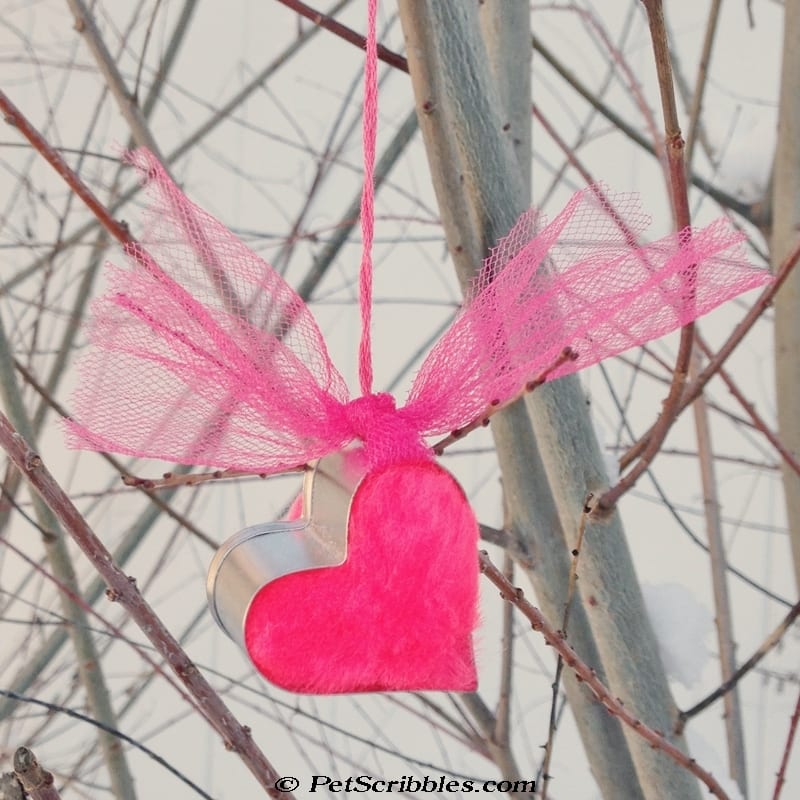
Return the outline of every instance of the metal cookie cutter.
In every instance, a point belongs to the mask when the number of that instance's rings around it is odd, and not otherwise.
[[[247,527],[225,541],[217,551],[210,565],[206,585],[209,608],[214,618],[227,635],[244,648],[244,627],[250,605],[257,592],[266,584],[282,576],[304,570],[341,565],[345,561],[347,553],[347,532],[350,503],[364,472],[350,452],[337,452],[324,457],[305,475],[303,487],[303,517],[294,521],[277,521]]]

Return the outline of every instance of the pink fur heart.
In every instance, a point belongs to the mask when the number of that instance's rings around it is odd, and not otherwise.
[[[245,644],[253,663],[271,682],[295,692],[320,693],[397,690],[473,691],[477,684],[471,636],[477,622],[477,523],[461,488],[447,471],[430,461],[386,465],[367,474],[356,489],[349,511],[347,559],[341,566],[313,569],[282,576],[260,588],[250,605],[245,622]]]

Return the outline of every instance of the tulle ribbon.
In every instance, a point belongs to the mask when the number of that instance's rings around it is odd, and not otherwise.
[[[81,360],[74,420],[67,423],[68,442],[75,447],[269,474],[295,468],[359,440],[371,467],[401,459],[434,458],[428,439],[460,428],[512,397],[554,363],[545,379],[554,380],[677,329],[741,293],[771,281],[768,272],[749,265],[743,251],[744,236],[722,219],[703,229],[683,231],[643,246],[636,244],[648,221],[634,195],[610,195],[602,185],[580,190],[551,222],[532,210],[523,216],[485,262],[455,319],[424,360],[402,407],[389,394],[367,392],[353,400],[329,355],[322,334],[306,304],[275,270],[215,219],[186,198],[151,153],[141,148],[128,156],[147,182],[150,199],[142,242],[127,248],[128,267],[107,266],[108,293],[94,301],[89,333],[92,346]],[[565,347],[572,348],[574,359],[557,359]]]

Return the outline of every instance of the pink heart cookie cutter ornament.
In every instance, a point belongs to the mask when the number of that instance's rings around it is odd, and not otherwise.
[[[477,620],[477,522],[461,488],[448,472],[432,461],[392,463],[365,473],[359,454],[351,451],[326,456],[306,475],[302,499],[288,520],[247,528],[222,545],[211,564],[207,586],[210,608],[223,629],[246,650],[257,669],[274,684],[298,693],[418,690],[472,691],[478,686],[471,639]]]
[[[70,446],[271,475],[312,464],[296,519],[250,527],[227,542],[214,559],[208,583],[211,612],[268,679],[295,691],[322,693],[377,690],[474,689],[476,681],[471,635],[477,620],[477,524],[461,488],[436,462],[428,440],[474,424],[516,397],[526,385],[559,378],[683,326],[731,298],[770,281],[770,275],[749,265],[743,251],[744,236],[723,219],[701,230],[688,229],[648,245],[637,244],[648,219],[632,195],[609,195],[601,185],[579,191],[551,222],[533,211],[523,215],[486,261],[452,324],[424,360],[402,408],[387,394],[373,393],[370,339],[374,161],[377,108],[376,0],[369,0],[364,116],[364,187],[361,214],[363,249],[359,283],[362,324],[359,370],[362,397],[352,399],[308,307],[275,270],[181,192],[151,153],[141,148],[127,156],[147,180],[150,197],[143,240],[126,247],[129,269],[107,266],[108,293],[93,302],[89,336],[92,346],[81,360],[74,419],[65,423]]]
[[[423,361],[402,408],[386,393],[350,398],[309,309],[281,277],[219,222],[189,201],[148,151],[139,150],[129,156],[149,182],[150,203],[143,243],[129,247],[130,269],[108,266],[109,292],[93,302],[89,334],[92,346],[80,361],[81,380],[74,396],[75,418],[66,423],[68,444],[82,448],[269,474],[295,469],[359,444],[364,475],[427,476],[422,467],[439,469],[432,492],[450,495],[427,439],[461,428],[515,396],[533,378],[555,379],[676,329],[740,293],[771,281],[769,274],[750,266],[742,254],[743,236],[722,220],[687,236],[685,232],[639,247],[631,246],[631,230],[638,236],[647,221],[631,196],[606,197],[597,186],[580,191],[551,223],[533,212],[526,213],[488,259],[453,323]],[[378,600],[380,585],[372,583],[366,595],[334,578],[326,590],[323,581],[348,566],[299,561],[291,575],[257,560],[239,620],[224,618],[223,627],[246,648],[256,666],[275,681],[298,691],[325,693],[408,688],[461,690],[474,686],[474,663],[464,640],[476,623],[475,601],[464,611],[477,575],[474,520],[463,513],[459,541],[474,549],[471,558],[447,559],[451,529],[440,519],[425,526],[418,507],[407,542],[401,520],[412,491],[393,507],[391,489],[378,488],[359,504],[358,484],[352,490],[347,529],[380,564],[382,541],[400,544],[403,580],[435,603],[426,610],[426,625],[436,613],[453,624],[450,652],[442,655],[406,637],[413,668],[394,674],[385,666],[403,658],[386,648],[393,626],[360,628],[365,607],[403,607],[408,598],[391,590]],[[352,639],[381,640],[381,663],[366,660],[364,650],[339,648],[325,670],[326,650],[314,650],[313,617],[324,630],[359,631]],[[443,592],[439,588],[448,567],[463,593]],[[226,589],[217,588],[211,607],[224,605]],[[429,560],[438,566],[432,574],[417,569]],[[312,530],[319,503],[307,507]],[[574,358],[558,358],[566,346],[572,348]],[[360,598],[360,605],[347,606],[349,594]],[[459,667],[448,674],[447,658]]]
[[[329,454],[306,473],[303,490],[286,520],[247,527],[222,545],[211,562],[207,583],[208,604],[216,621],[247,653],[258,670],[274,684],[298,693],[345,691],[429,690],[472,691],[478,686],[470,637],[476,623],[478,526],[464,493],[450,474],[432,461],[402,462],[364,473],[364,460],[353,450]],[[442,613],[441,593],[448,594],[447,613]],[[437,547],[430,547],[431,535],[437,536]]]

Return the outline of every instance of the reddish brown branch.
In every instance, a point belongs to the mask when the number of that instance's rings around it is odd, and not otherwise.
[[[130,245],[133,240],[126,225],[114,219],[105,207],[87,186],[69,166],[58,151],[53,148],[31,124],[18,108],[14,105],[4,92],[0,89],[0,109],[7,123],[17,128],[20,132],[43,157],[49,162],[77,196],[81,198],[108,232],[124,245]]]
[[[33,800],[60,800],[60,795],[54,784],[54,779],[52,774],[41,766],[32,751],[26,747],[19,747],[14,754],[14,772],[28,795]]]
[[[634,716],[626,709],[622,700],[613,696],[609,690],[600,680],[595,671],[582,661],[574,650],[557,630],[550,625],[539,610],[525,599],[523,591],[512,585],[492,562],[485,551],[481,551],[479,557],[481,570],[500,591],[502,598],[516,606],[530,622],[533,629],[543,636],[548,645],[552,646],[565,663],[575,674],[578,680],[585,683],[602,705],[656,749],[660,750],[703,782],[714,796],[723,800],[729,800],[728,796],[713,776],[692,758],[666,739],[664,734],[651,728]]]
[[[680,129],[674,90],[670,55],[661,0],[643,0],[647,12],[661,97],[665,131],[666,153],[671,197],[675,226],[679,232],[689,228],[691,222],[688,201],[688,191],[684,158],[684,143]],[[618,483],[603,494],[596,504],[595,511],[601,514],[609,511],[648,469],[680,412],[693,349],[694,323],[689,323],[681,329],[680,341],[670,390],[657,420],[651,429],[650,439],[642,451],[638,462]],[[694,276],[693,269],[684,278],[690,283]]]
[[[210,725],[220,734],[227,748],[237,753],[270,797],[281,798],[293,797],[288,793],[278,791],[275,787],[278,774],[252,739],[249,728],[239,723],[139,592],[134,582],[113,563],[111,554],[90,528],[77,509],[46,468],[40,458],[14,429],[4,415],[0,412],[0,446],[53,512],[108,585],[107,594],[110,600],[120,602],[197,702]]]
[[[298,14],[310,20],[317,25],[364,50],[366,38],[330,17],[316,10],[299,0],[276,0]],[[408,73],[408,63],[405,57],[388,49],[382,45],[378,43],[378,58],[391,66]]]
[[[144,478],[128,474],[122,474],[122,481],[127,486],[150,490],[168,488],[179,486],[192,486],[213,481],[244,477],[258,477],[263,479],[268,476],[264,473],[231,469],[225,469],[202,473],[178,474],[170,472],[164,473],[162,477],[156,479]],[[281,474],[292,472],[303,472],[308,470],[308,465],[300,465],[294,470],[283,470]]]
[[[786,781],[785,774],[794,740],[800,721],[800,692],[791,718],[789,731],[781,762],[776,778],[776,782],[772,800],[779,800],[782,789]]]

